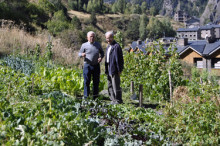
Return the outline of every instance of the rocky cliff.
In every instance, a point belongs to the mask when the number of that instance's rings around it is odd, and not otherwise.
[[[160,0],[163,1],[163,5],[161,10],[160,13],[161,14],[163,15],[172,17],[174,15],[175,11],[179,10],[183,10],[189,14],[191,16],[195,16],[199,17],[203,13],[205,8],[208,1],[209,0]]]
[[[201,23],[202,25],[211,22],[215,22],[215,21],[220,19],[220,0],[160,0],[164,2],[163,3],[160,13],[162,15],[168,16],[172,17],[177,10],[183,10],[189,14],[189,16],[193,16],[200,17]]]
[[[218,19],[220,18],[220,0],[209,0],[206,6],[205,10],[202,15],[200,19],[201,20],[201,24],[207,24],[209,22],[214,22]]]

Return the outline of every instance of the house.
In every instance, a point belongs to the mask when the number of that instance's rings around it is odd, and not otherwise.
[[[194,65],[198,68],[204,68],[208,69],[208,71],[214,70],[218,70],[219,72],[220,66],[220,41],[213,41],[207,37],[206,40],[188,40],[188,38],[178,38],[180,39],[166,37],[159,40],[163,43],[163,47],[167,52],[170,50],[167,48],[177,48],[177,52],[179,53],[180,59],[190,64]],[[141,52],[144,54],[149,54],[146,49],[146,47],[152,44],[150,42],[138,40],[139,41],[134,41],[130,46],[129,52],[137,52],[135,53]],[[155,48],[156,47],[160,48],[160,46],[156,44]],[[166,57],[169,57],[169,53],[168,53],[167,53]],[[175,44],[171,46],[170,45],[170,44]]]
[[[210,41],[205,40],[189,41],[185,38],[181,38],[178,42],[176,46],[177,48],[177,52],[179,53],[180,57],[182,60],[191,64],[193,64],[198,68],[206,68],[210,71],[212,69],[220,69],[220,41],[217,41],[213,43],[208,42]]]
[[[195,28],[196,26],[196,28],[200,27],[200,19],[195,17],[193,17],[189,19],[185,22],[185,27],[188,28]]]
[[[207,37],[211,37],[215,38],[215,28],[211,25],[204,25],[206,26],[202,26],[200,27],[201,33],[201,39],[206,39]]]
[[[210,25],[214,28],[214,32],[215,38],[219,40],[220,38],[220,25]]]
[[[133,41],[131,45],[130,46],[129,52],[144,52],[142,53],[147,54],[147,51],[145,50],[147,47],[147,43],[148,45],[149,41],[145,41],[137,40],[138,41]]]
[[[175,11],[174,18],[175,22],[176,21],[185,23],[188,19],[189,17],[187,13],[181,10],[180,10],[176,12]]]
[[[201,39],[200,30],[199,28],[179,28],[177,31],[177,37],[180,38],[188,38],[190,40],[197,40]]]
[[[174,37],[164,37],[159,40],[159,41],[164,44],[170,44],[176,42],[177,39]]]

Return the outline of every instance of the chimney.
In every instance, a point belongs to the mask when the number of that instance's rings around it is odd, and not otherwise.
[[[188,38],[180,38],[177,40],[177,44],[181,46],[185,46],[188,45]]]
[[[206,37],[207,44],[208,43],[213,43],[217,40],[213,37]]]
[[[142,43],[142,41],[141,40],[137,40],[137,45],[141,45]]]

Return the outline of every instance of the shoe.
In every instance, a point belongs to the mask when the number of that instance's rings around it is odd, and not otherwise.
[[[81,98],[85,100],[89,97],[84,96]]]
[[[116,101],[115,103],[115,101],[111,101],[111,103],[109,104],[113,105],[120,104]]]

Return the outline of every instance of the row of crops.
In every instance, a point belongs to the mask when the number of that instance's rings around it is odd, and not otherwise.
[[[215,84],[211,84],[209,80],[204,80],[202,85],[198,82],[201,81],[195,76],[192,83],[188,83],[189,93],[189,102],[185,103],[181,101],[171,103],[167,103],[165,107],[161,107],[156,110],[161,110],[163,114],[158,114],[152,109],[137,108],[130,104],[116,105],[111,105],[104,101],[96,100],[83,100],[76,98],[76,95],[82,94],[83,86],[83,80],[81,76],[81,71],[77,69],[69,69],[62,67],[56,67],[49,62],[45,63],[38,63],[41,62],[12,56],[0,61],[0,109],[1,113],[0,118],[0,144],[11,145],[84,145],[158,145],[166,144],[171,145],[185,144],[192,145],[210,144],[215,145],[220,144],[220,110],[218,98],[219,96],[219,87]],[[103,89],[105,82],[102,74],[100,88]]]
[[[22,70],[18,69],[17,71],[5,66],[1,66],[0,72],[0,76],[5,77],[0,79],[0,101],[1,116],[0,143],[10,145],[74,145],[82,145],[88,143],[95,145],[122,145],[127,144],[136,145],[140,145],[147,142],[154,143],[160,143],[164,140],[147,128],[157,115],[153,110],[138,109],[134,112],[133,107],[121,105],[117,106],[109,105],[100,101],[83,101],[63,93],[62,91],[66,91],[70,93],[66,88],[61,88],[55,85],[56,80],[62,81],[58,79],[61,75],[77,80],[77,75],[73,76],[71,71],[63,69],[41,68],[43,70],[38,72],[39,73],[43,72],[42,76],[36,73],[28,76],[21,72]],[[32,77],[35,76],[35,90],[40,92],[35,92],[32,95]],[[1,64],[7,65],[5,61]],[[19,63],[16,59],[15,64]],[[47,84],[54,84],[49,86]],[[136,115],[137,112],[141,114]],[[49,71],[49,69],[55,72]],[[82,90],[80,87],[78,90]]]

